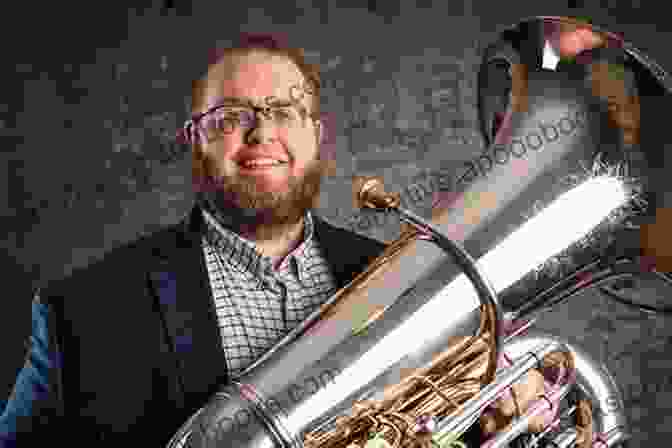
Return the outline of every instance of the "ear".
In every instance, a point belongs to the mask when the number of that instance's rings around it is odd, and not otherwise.
[[[315,120],[314,123],[316,135],[316,140],[318,145],[320,145],[324,143],[324,136],[325,136],[323,124],[321,120]]]
[[[332,152],[333,148],[331,144],[327,145],[325,144],[326,134],[324,123],[320,120],[314,120],[318,153],[320,154],[320,158],[325,164],[325,175],[336,175],[336,162],[335,157]]]

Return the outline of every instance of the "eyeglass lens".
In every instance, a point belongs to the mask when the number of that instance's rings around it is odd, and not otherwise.
[[[205,115],[198,120],[197,125],[209,140],[228,134],[235,132],[238,128],[250,129],[258,125],[256,112],[251,108],[236,107],[236,108],[227,107],[216,109]],[[282,127],[291,127],[298,123],[300,119],[298,112],[293,107],[268,107],[258,111],[264,119],[272,121],[275,126]]]

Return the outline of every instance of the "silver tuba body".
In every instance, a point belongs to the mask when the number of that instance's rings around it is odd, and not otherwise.
[[[638,191],[611,169],[600,173],[585,167],[604,160],[619,160],[618,151],[605,151],[603,143],[614,129],[604,120],[605,108],[588,87],[555,72],[527,70],[519,60],[514,71],[514,92],[504,120],[483,156],[496,157],[495,150],[516,154],[511,142],[535,134],[544,139],[541,147],[528,146],[526,157],[504,164],[492,163],[486,176],[470,176],[467,172],[456,182],[462,193],[451,196],[450,203],[435,207],[428,220],[400,207],[398,195],[386,193],[380,180],[368,178],[354,183],[358,205],[375,213],[395,213],[406,225],[397,239],[359,275],[233,381],[225,385],[176,432],[167,448],[243,447],[248,448],[299,447],[369,447],[372,426],[385,434],[378,447],[460,446],[458,441],[516,381],[532,368],[544,373],[546,393],[505,429],[481,444],[488,447],[506,447],[527,430],[530,418],[545,413],[552,416],[548,427],[537,437],[535,444],[560,447],[614,447],[625,443],[630,437],[623,399],[616,383],[605,367],[579,347],[559,337],[534,331],[533,325],[539,314],[588,288],[641,273],[637,261],[603,243],[634,213],[632,205]],[[535,258],[518,251],[487,267],[491,256],[542,214],[567,198],[570,190],[602,177],[620,182],[623,198],[609,205],[605,197],[590,209],[604,208],[601,216],[563,244]],[[532,271],[560,253],[573,264],[529,288],[521,287]],[[496,51],[496,57],[519,57],[501,45]],[[531,205],[541,200],[546,207],[530,218]],[[466,196],[488,198],[486,206],[463,200]],[[553,125],[558,138],[545,138]],[[588,215],[588,211],[577,206],[575,213]],[[555,232],[546,232],[546,240],[556,238]],[[573,418],[574,424],[560,425],[566,418]],[[450,386],[440,386],[445,378],[451,378]],[[513,269],[519,257],[527,262]],[[518,301],[513,305],[504,299],[513,297]]]

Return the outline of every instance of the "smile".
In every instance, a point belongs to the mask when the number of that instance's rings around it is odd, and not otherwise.
[[[252,160],[244,161],[238,164],[240,167],[246,170],[262,170],[274,168],[279,166],[286,165],[286,162],[270,159],[256,159]]]

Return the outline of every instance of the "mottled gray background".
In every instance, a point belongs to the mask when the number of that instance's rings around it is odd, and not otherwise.
[[[400,227],[392,220],[371,220],[352,209],[350,179],[353,174],[380,174],[390,188],[402,191],[409,207],[424,214],[432,190],[427,181],[427,169],[454,170],[483,149],[477,130],[475,84],[481,46],[495,38],[497,29],[531,15],[583,15],[620,32],[670,70],[672,61],[669,51],[670,27],[659,3],[634,1],[528,2],[379,0],[243,2],[169,0],[137,2],[129,9],[120,2],[93,3],[88,6],[3,6],[3,18],[9,23],[23,24],[15,32],[3,27],[3,92],[0,108],[1,165],[6,186],[0,193],[4,295],[0,305],[0,336],[3,342],[0,398],[8,395],[23,361],[30,328],[31,290],[41,281],[66,275],[75,267],[87,265],[114,247],[180,219],[191,205],[189,158],[170,138],[187,116],[190,82],[202,72],[209,50],[242,32],[284,32],[294,44],[303,46],[324,71],[323,106],[337,129],[332,146],[337,158],[337,174],[326,180],[320,210],[333,223],[385,241],[395,237]],[[623,389],[637,445],[664,439],[672,433],[669,339],[672,334],[669,318],[650,316],[609,301],[594,291],[556,308],[538,326],[579,343],[610,368]],[[670,293],[656,281],[641,281],[630,293],[643,301],[665,303]],[[38,24],[36,16],[50,19]]]

